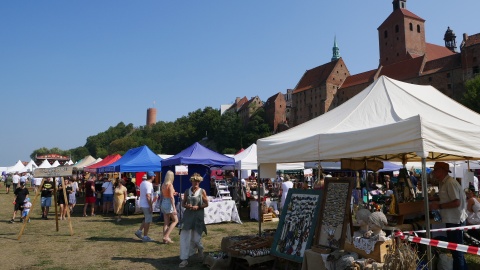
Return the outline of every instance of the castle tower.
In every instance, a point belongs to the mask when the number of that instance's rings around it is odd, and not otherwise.
[[[151,126],[155,124],[156,122],[156,115],[157,111],[156,108],[148,108],[147,111],[146,125],[149,126]]]
[[[446,47],[453,52],[455,52],[456,46],[456,36],[454,32],[448,27],[446,32],[444,36],[445,46]]]
[[[340,57],[339,48],[337,44],[336,37],[335,35],[334,40],[334,45],[332,49],[333,53],[331,60],[332,62],[339,59]]]

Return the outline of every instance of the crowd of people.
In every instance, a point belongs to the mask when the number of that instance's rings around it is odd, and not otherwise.
[[[14,223],[18,212],[20,211],[20,222],[26,221],[32,204],[27,183],[31,183],[34,194],[39,193],[41,199],[42,219],[48,219],[53,196],[56,196],[56,201],[60,209],[59,219],[64,220],[73,213],[78,196],[84,197],[83,217],[86,217],[88,208],[90,217],[100,212],[104,215],[113,214],[117,222],[121,221],[126,201],[129,196],[139,195],[138,203],[144,217],[140,226],[134,234],[144,242],[154,241],[149,235],[150,225],[153,220],[153,206],[154,189],[153,182],[156,176],[155,172],[146,172],[138,188],[129,178],[116,179],[112,177],[103,177],[99,178],[95,175],[77,177],[51,178],[34,178],[30,175],[15,173],[5,175],[3,179],[6,193],[14,192],[14,210],[10,222]],[[174,177],[173,171],[168,171],[159,189],[160,210],[163,215],[163,244],[173,244],[170,234],[179,223],[180,235],[180,267],[186,267],[190,258],[195,255],[203,258],[202,234],[207,232],[204,220],[204,209],[209,205],[206,191],[199,187],[203,179],[197,172],[190,177],[191,187],[185,190],[180,200],[183,211],[182,220],[178,219],[177,212],[182,210],[176,208],[175,198],[178,194],[173,187]],[[439,189],[437,194],[428,198],[430,210],[438,210],[446,227],[450,228],[480,224],[480,201],[478,197],[478,180],[474,181],[468,189],[463,189],[460,183],[450,175],[449,164],[437,161],[430,176],[438,182]],[[232,171],[227,180],[234,189],[234,198],[244,202],[254,193],[261,196],[277,197],[280,209],[283,208],[289,190],[293,188],[311,189],[324,189],[325,178],[331,176],[322,174],[310,178],[297,175],[280,174],[276,179],[258,180],[255,172],[245,179],[238,179]],[[463,252],[451,251],[455,269],[467,269]],[[447,242],[463,244],[463,230],[449,230],[447,234]],[[377,181],[369,174],[364,185],[371,190],[378,189]],[[389,190],[394,187],[389,174],[384,174],[381,186]],[[414,174],[410,174],[409,180],[416,189],[418,181]]]

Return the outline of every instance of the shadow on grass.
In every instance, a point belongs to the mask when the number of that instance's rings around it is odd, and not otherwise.
[[[123,260],[129,261],[133,263],[146,263],[157,269],[179,269],[178,264],[179,265],[181,261],[178,256],[173,257],[161,258],[148,258],[126,257],[112,257],[112,261],[125,261]],[[204,265],[202,260],[198,259],[193,259],[189,259],[189,264],[184,268],[189,269],[210,269]]]
[[[86,238],[86,240],[91,241],[96,241],[115,242],[130,242],[134,243],[135,242],[141,243],[143,242],[139,239],[132,238],[112,237],[94,237],[96,236],[92,237]],[[158,241],[153,241],[153,243],[161,243]],[[135,237],[133,234],[131,235],[134,237]]]

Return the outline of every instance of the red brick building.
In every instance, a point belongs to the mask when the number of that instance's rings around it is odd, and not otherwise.
[[[346,64],[339,54],[336,42],[334,44],[332,61],[312,69],[306,71],[293,91],[292,100],[293,118],[292,125],[297,125],[316,117],[340,105],[364,89],[380,76],[384,75],[394,79],[421,85],[431,85],[453,99],[458,100],[462,97],[465,90],[464,83],[479,73],[480,43],[480,34],[471,35],[463,34],[463,39],[460,45],[460,52],[456,52],[456,36],[450,28],[447,29],[444,37],[445,45],[441,46],[425,42],[425,20],[406,9],[406,0],[393,0],[393,11],[378,28],[379,47],[380,53],[378,68],[353,75],[349,73]]]
[[[273,132],[273,133],[277,133],[279,125],[283,125],[287,124],[286,117],[286,100],[284,94],[280,92],[268,98],[264,105],[265,115],[265,121],[269,124],[270,128]]]

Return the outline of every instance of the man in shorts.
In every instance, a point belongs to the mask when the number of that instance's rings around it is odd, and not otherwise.
[[[52,178],[47,178],[44,182],[42,187],[41,188],[41,201],[42,215],[42,219],[48,220],[48,216],[50,205],[51,207],[52,196],[54,189],[54,183]]]
[[[13,203],[14,205],[14,209],[12,218],[9,223],[13,223],[15,222],[16,212],[20,210],[20,214],[22,213],[23,207],[24,202],[28,196],[29,192],[27,188],[25,186],[25,182],[21,182],[20,185],[14,192],[15,195]],[[24,222],[22,218],[20,218],[20,222]]]
[[[144,215],[144,219],[139,229],[134,234],[144,242],[148,242],[155,241],[148,236],[150,223],[152,222],[153,210],[153,205],[152,201],[153,195],[153,186],[152,182],[155,177],[155,172],[150,171],[145,175],[143,176],[143,180],[140,186],[140,197],[139,204],[142,211]],[[143,232],[143,238],[142,235],[142,230]]]
[[[9,173],[6,178],[5,181],[6,194],[8,194],[10,190],[10,188],[13,182],[13,178],[12,173]]]

